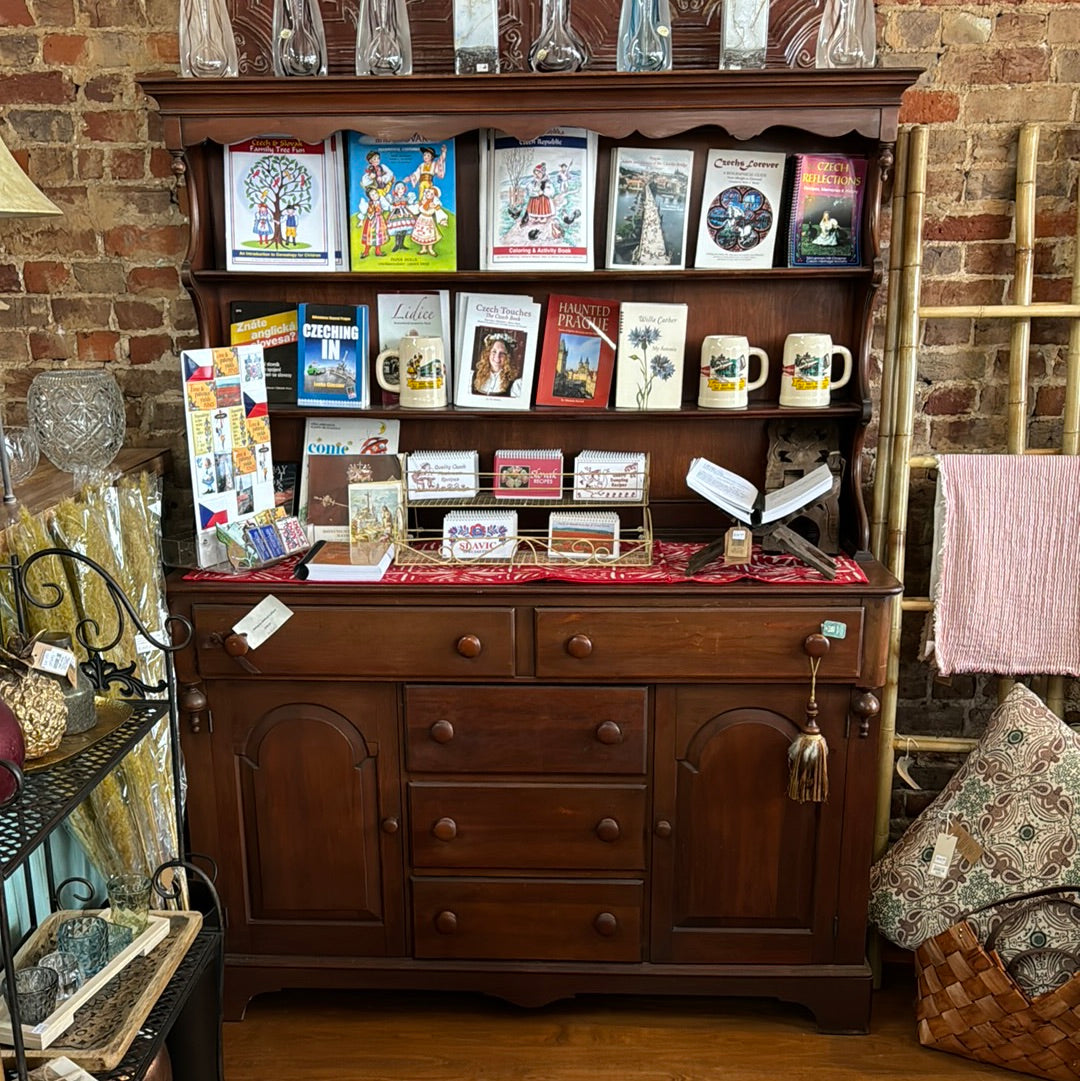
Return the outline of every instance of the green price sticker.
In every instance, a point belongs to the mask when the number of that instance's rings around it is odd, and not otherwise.
[[[845,623],[838,621],[825,620],[821,626],[821,632],[825,637],[840,640],[846,638],[847,628]]]

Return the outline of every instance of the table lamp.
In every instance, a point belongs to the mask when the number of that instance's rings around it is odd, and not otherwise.
[[[0,141],[0,219],[7,218],[32,217],[62,215],[62,211],[41,192],[37,188],[23,171],[1,139]],[[15,520],[17,502],[11,481],[9,461],[3,427],[2,415],[0,415],[0,475],[3,491],[0,527],[4,527]],[[8,310],[10,306],[0,300],[0,310]]]

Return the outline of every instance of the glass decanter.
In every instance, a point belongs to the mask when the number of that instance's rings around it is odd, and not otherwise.
[[[668,0],[623,0],[619,22],[616,65],[618,71],[645,72],[671,70],[672,66],[670,9]]]
[[[720,69],[735,69],[762,68],[766,63],[769,14],[769,0],[722,0]]]
[[[361,0],[358,16],[355,55],[355,74],[360,75],[387,76],[412,74],[411,36],[405,0]]]
[[[180,0],[179,21],[179,44],[181,71],[184,76],[205,78],[238,76],[239,70],[238,54],[234,35],[225,0]]]
[[[530,47],[529,64],[532,70],[539,72],[572,72],[584,69],[590,60],[590,50],[570,24],[569,9],[570,0],[544,0],[542,12],[540,32]]]
[[[873,66],[876,53],[876,26],[873,0],[825,0],[816,50],[815,66],[819,68],[844,68]]]
[[[327,72],[327,48],[323,24],[317,0],[274,0],[272,34],[272,57],[274,74],[278,76],[325,76]]]

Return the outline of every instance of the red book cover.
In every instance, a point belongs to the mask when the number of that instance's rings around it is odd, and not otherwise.
[[[494,457],[493,495],[497,498],[528,499],[535,498],[560,498],[562,493],[563,456],[561,450],[551,449],[534,450],[497,450]]]
[[[608,299],[552,294],[548,299],[536,397],[536,405],[607,408],[610,393],[619,328],[619,302]]]
[[[799,154],[794,156],[788,258],[789,267],[814,266],[861,266],[861,222],[868,161],[863,158],[821,154]]]

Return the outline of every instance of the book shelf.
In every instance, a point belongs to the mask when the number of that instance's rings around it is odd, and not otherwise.
[[[263,595],[258,583],[170,582],[171,603],[196,623],[195,645],[177,663],[193,704],[184,727],[193,844],[216,856],[232,921],[227,934],[226,1014],[239,1017],[250,995],[284,986],[383,986],[486,990],[527,1005],[585,991],[771,995],[809,1004],[824,1028],[857,1032],[867,1025],[871,977],[864,951],[877,696],[885,677],[885,639],[895,582],[869,555],[860,456],[872,410],[869,364],[872,306],[883,276],[878,215],[892,168],[900,98],[919,73],[904,69],[715,71],[690,70],[644,75],[597,71],[572,75],[414,76],[390,81],[336,77],[279,83],[258,76],[215,82],[145,78],[141,87],[156,101],[192,228],[183,279],[194,297],[204,347],[226,342],[232,300],[370,304],[380,292],[439,288],[688,304],[682,404],[666,412],[535,407],[527,411],[370,409],[366,415],[400,420],[400,451],[479,449],[483,473],[497,448],[544,447],[647,452],[650,463],[647,523],[656,540],[713,540],[730,521],[685,486],[690,459],[706,456],[763,488],[772,426],[781,421],[828,429],[846,465],[839,500],[840,542],[865,571],[865,584],[535,584],[516,586],[273,584],[294,615],[255,652],[230,628]],[[343,128],[386,138],[456,139],[459,270],[452,274],[242,274],[224,272],[221,144],[274,131],[313,142]],[[556,125],[585,127],[599,134],[595,252],[605,251],[611,148],[648,144],[694,150],[687,270],[509,273],[478,270],[478,129],[493,127],[528,140]],[[819,269],[701,270],[691,268],[706,149],[731,147],[867,157],[860,267]],[[697,409],[697,354],[706,334],[741,334],[770,354],[770,378],[742,411]],[[853,352],[853,377],[826,408],[779,408],[780,364],[786,335],[824,332]],[[845,624],[817,671],[819,721],[828,741],[832,796],[827,803],[796,804],[786,797],[787,748],[802,727],[809,684],[809,645],[826,620]],[[306,410],[271,407],[274,459],[299,461]],[[304,787],[304,822],[277,813],[275,791]]]

